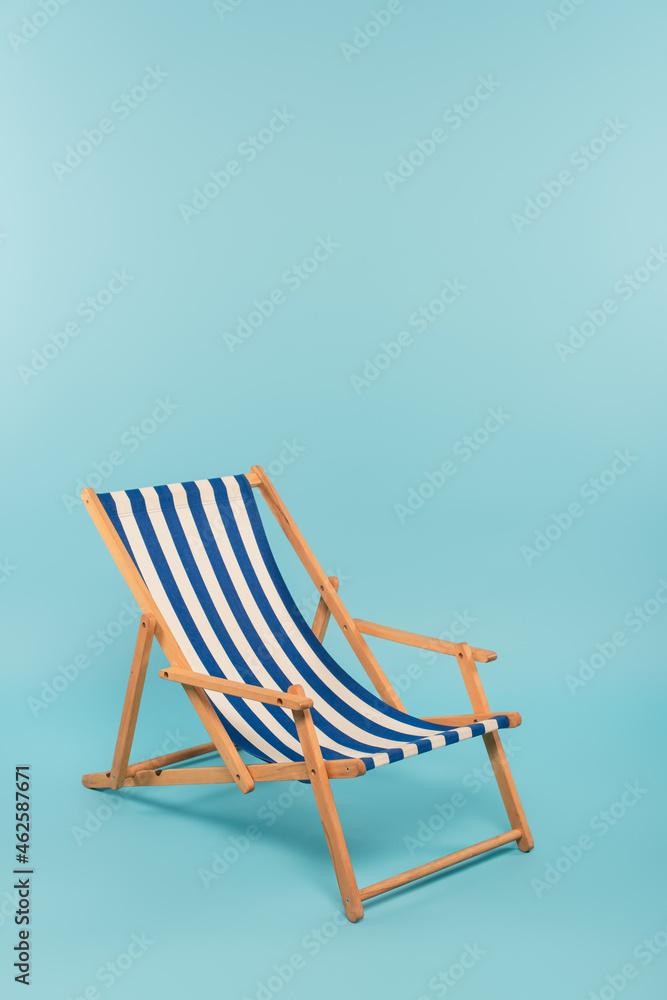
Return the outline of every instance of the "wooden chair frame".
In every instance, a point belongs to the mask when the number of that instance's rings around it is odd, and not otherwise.
[[[95,789],[180,784],[235,783],[244,794],[252,791],[258,781],[308,780],[313,789],[347,917],[353,923],[363,918],[363,901],[514,841],[522,852],[532,850],[533,841],[498,731],[482,736],[511,826],[511,830],[361,889],[357,885],[331,790],[330,779],[358,777],[367,771],[362,759],[324,760],[310,711],[313,703],[298,684],[283,692],[193,672],[93,489],[83,489],[82,498],[142,612],[111,770],[82,776],[84,786]],[[518,713],[491,712],[476,666],[497,659],[495,652],[402,631],[350,617],[338,593],[338,579],[325,574],[263,469],[254,465],[246,478],[251,486],[259,489],[321,595],[311,630],[322,642],[331,616],[336,620],[382,700],[400,710],[406,710],[363,637],[369,635],[456,657],[474,713],[429,718],[424,720],[450,726],[468,725],[501,713],[509,717],[511,728],[522,722]],[[153,637],[157,639],[171,666],[159,672],[161,678],[181,683],[212,741],[208,743],[130,765],[129,759]],[[218,691],[292,710],[304,758],[304,762],[245,764],[204,691]],[[175,768],[170,765],[217,751],[225,766]]]

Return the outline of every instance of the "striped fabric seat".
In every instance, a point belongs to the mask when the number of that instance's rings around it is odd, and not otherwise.
[[[274,561],[251,487],[244,475],[100,494],[99,498],[193,671],[284,691],[292,684],[301,684],[314,703],[312,714],[324,759],[361,758],[368,769],[508,726],[508,716],[501,715],[459,729],[429,723],[392,708],[357,682],[329,655],[299,612]],[[254,756],[270,763],[304,760],[292,715],[285,709],[215,692],[206,692],[234,742]]]

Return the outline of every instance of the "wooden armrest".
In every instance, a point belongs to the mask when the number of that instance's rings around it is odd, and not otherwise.
[[[416,647],[458,656],[460,649],[459,644],[425,636],[384,626],[358,619],[353,620],[362,633],[386,639]],[[482,662],[489,662],[497,659],[497,653],[488,650],[472,647],[471,650],[475,661]]]
[[[424,717],[424,721],[442,725],[457,727],[467,726],[496,716],[505,715],[509,721],[509,728],[520,726],[522,721],[520,713],[516,712],[483,712],[481,713],[448,716],[428,717]]]
[[[168,668],[159,671],[159,676],[163,679],[168,679],[182,684],[226,694],[294,710],[300,710],[311,708],[314,703],[309,698],[252,685],[242,683],[191,671]]]

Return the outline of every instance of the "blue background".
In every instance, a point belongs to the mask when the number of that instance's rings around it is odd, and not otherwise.
[[[2,7],[0,269],[4,325],[2,379],[5,488],[2,495],[3,711],[1,973],[12,997],[23,993],[12,981],[13,764],[30,763],[33,777],[33,997],[54,1000],[90,996],[179,998],[199,993],[222,998],[378,996],[399,1000],[446,995],[437,981],[469,946],[481,956],[447,994],[558,998],[663,996],[667,954],[633,953],[645,938],[667,943],[664,887],[664,576],[665,268],[640,270],[665,238],[664,5],[652,1],[563,3],[559,21],[545,0],[455,3],[407,2],[377,31],[370,3],[157,2],[69,3],[45,19],[36,3],[7,0]],[[499,651],[499,661],[480,667],[493,710],[521,710],[525,725],[511,733],[513,770],[537,844],[529,856],[511,848],[369,903],[360,925],[334,923],[340,902],[314,803],[303,793],[269,827],[267,807],[285,787],[261,785],[247,798],[228,786],[92,793],[79,784],[82,772],[109,767],[136,628],[115,624],[129,593],[77,498],[82,484],[114,489],[243,472],[264,464],[325,569],[342,577],[341,593],[353,615],[437,636],[466,618],[465,640]],[[479,740],[333,786],[358,879],[364,885],[502,831],[507,823],[497,790],[470,777],[487,759]],[[414,713],[466,712],[467,701],[452,662],[374,640],[372,646]],[[164,658],[153,654],[135,744],[135,760],[205,740],[183,693],[156,678]],[[312,587],[267,516],[266,523],[294,595],[312,615]],[[207,889],[200,874],[251,825],[262,833]],[[196,215],[183,210],[214,173],[236,158],[242,170]],[[611,297],[618,309],[563,361],[556,349]],[[276,288],[286,297],[249,337],[229,349],[229,335]],[[436,298],[447,278],[466,289],[419,333],[409,317]],[[249,163],[237,147],[275,120],[275,108],[295,117]],[[467,802],[423,847],[409,841],[458,790]],[[321,240],[340,244],[296,290],[285,277]],[[101,983],[96,971],[125,952],[134,934],[152,942],[121,976]],[[68,172],[54,166],[106,117],[115,127]],[[106,288],[115,269],[133,277],[89,323],[78,305]],[[495,90],[463,119],[442,117],[491,75]],[[127,113],[114,111],[151,68],[167,75]],[[612,808],[613,826],[600,819],[628,784],[640,786],[634,805]],[[449,458],[457,470],[437,491],[422,485]],[[404,330],[401,355],[362,372]],[[569,867],[563,852],[586,834],[594,845]],[[421,159],[414,149],[439,127],[447,138]],[[350,670],[357,670],[334,627],[327,642]],[[491,407],[509,416],[495,433],[480,431]],[[289,982],[271,978],[294,954],[303,960]],[[553,197],[544,193],[567,168],[574,180]],[[478,446],[466,462],[460,441],[476,432]],[[628,455],[622,474],[607,474],[617,451]],[[618,123],[613,141],[599,143],[607,118]],[[630,961],[638,972],[625,986],[618,970]],[[569,524],[563,514],[575,502],[583,513]],[[61,331],[78,319],[80,332],[69,340]],[[100,652],[97,629],[114,634]]]

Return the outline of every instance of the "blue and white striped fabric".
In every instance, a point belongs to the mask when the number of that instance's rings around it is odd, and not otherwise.
[[[361,758],[369,769],[510,725],[506,715],[459,728],[443,727],[417,719],[391,707],[363,687],[333,660],[300,614],[275,563],[252,491],[245,475],[101,494],[99,499],[140,572],[177,643],[194,671],[285,691],[292,684],[301,684],[314,703],[312,715],[325,759]],[[235,743],[260,759],[271,763],[304,760],[291,711],[214,692],[207,693]]]

